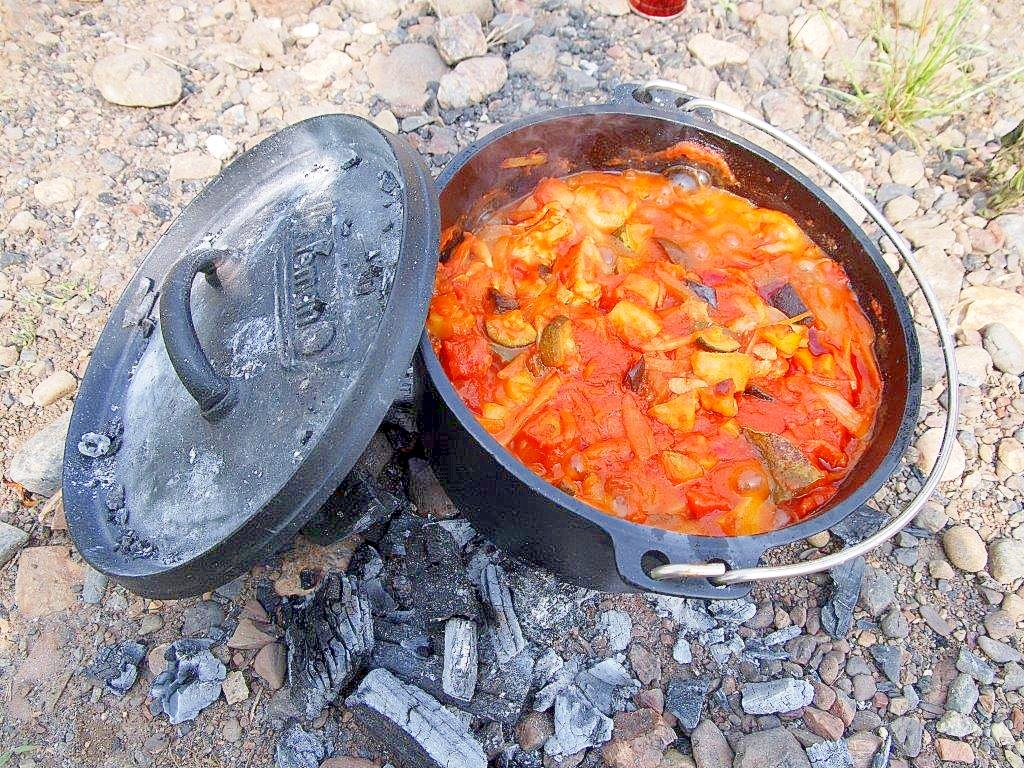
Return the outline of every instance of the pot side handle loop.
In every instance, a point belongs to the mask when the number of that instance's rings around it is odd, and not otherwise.
[[[221,288],[216,272],[216,264],[227,256],[229,252],[217,250],[201,250],[186,255],[173,265],[162,282],[159,301],[159,316],[162,337],[170,362],[182,383],[199,406],[202,415],[207,421],[215,422],[224,417],[238,401],[237,388],[232,380],[217,373],[202,349],[194,325],[191,308],[191,296],[194,279],[200,273],[205,274],[210,286]]]
[[[631,87],[630,93],[638,103],[645,104],[652,100],[651,92],[661,90],[677,94],[676,104],[682,111],[703,117],[707,113],[722,113],[772,137],[814,165],[854,199],[879,227],[896,249],[920,288],[939,336],[940,345],[943,355],[947,388],[955,388],[958,378],[953,340],[948,329],[944,312],[907,243],[871,201],[855,187],[837,170],[808,147],[789,134],[732,106],[712,99],[692,96],[681,84],[665,80],[652,80],[637,88]],[[845,563],[875,548],[902,530],[920,511],[937,487],[950,458],[955,440],[959,413],[958,397],[947,397],[946,419],[937,458],[918,492],[899,513],[874,534],[856,544],[824,557],[797,563],[771,567],[759,566],[725,570],[724,574],[708,578],[717,585],[739,585],[754,582],[784,579],[815,574]],[[685,578],[685,569],[701,564],[674,563],[669,570],[651,571],[666,580]]]

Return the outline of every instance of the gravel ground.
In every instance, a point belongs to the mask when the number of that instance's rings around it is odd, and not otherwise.
[[[321,546],[305,541],[203,600],[149,601],[102,580],[72,551],[56,489],[65,420],[93,345],[137,264],[185,204],[233,157],[289,123],[324,112],[354,112],[404,136],[439,171],[455,152],[502,123],[549,108],[606,101],[617,84],[662,77],[750,111],[798,135],[876,199],[912,244],[956,330],[962,416],[955,453],[942,485],[911,530],[869,555],[848,633],[826,626],[836,574],[755,587],[739,622],[681,604],[644,597],[558,591],[571,619],[525,633],[587,664],[617,657],[643,685],[606,739],[566,757],[538,747],[552,731],[551,713],[527,713],[517,729],[491,729],[489,737],[557,766],[832,766],[937,765],[1024,766],[1024,636],[1024,399],[1020,377],[1024,370],[1024,213],[985,219],[980,171],[1024,109],[1024,86],[1011,83],[926,126],[917,147],[838,109],[824,87],[843,88],[859,66],[872,17],[867,3],[787,0],[693,3],[681,19],[660,25],[627,13],[624,0],[495,0],[452,1],[402,3],[395,0],[263,0],[176,4],[0,1],[0,158],[0,429],[8,484],[0,514],[0,759],[19,766],[273,765],[278,734],[287,720],[278,662],[259,648],[282,646],[252,597],[261,577],[294,594],[304,568],[347,567],[352,541]],[[163,667],[162,645],[188,635],[222,639],[253,616],[270,635],[245,648],[217,642],[211,650],[227,671],[223,697],[192,721],[175,727],[148,708],[148,684]],[[921,296],[904,269],[898,275],[919,318],[925,389],[918,443],[875,502],[884,511],[913,496],[935,455],[947,388]],[[300,765],[361,768],[386,761],[340,701],[308,726],[323,751]],[[989,48],[972,62],[977,79],[1018,47],[1023,15],[1016,3],[978,3],[973,28]],[[135,640],[147,647],[138,682],[119,698],[81,671],[105,645]],[[770,557],[806,557],[836,545],[836,533]],[[777,629],[780,658],[752,658],[751,649]],[[776,700],[750,685],[774,680]],[[899,0],[905,19],[922,3]]]

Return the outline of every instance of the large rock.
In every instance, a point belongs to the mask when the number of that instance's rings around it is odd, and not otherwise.
[[[987,562],[987,554],[985,544],[980,535],[971,527],[961,524],[952,527],[945,532],[942,539],[943,547],[947,557],[952,564],[960,570],[971,573],[976,573],[984,570]]]
[[[124,106],[155,107],[174,104],[182,97],[182,79],[175,69],[159,60],[134,51],[126,52],[105,57],[96,62],[93,72],[93,81],[103,98],[112,103]]]
[[[496,56],[486,56],[466,60],[458,64],[453,71],[447,74],[441,79],[437,97],[439,106],[445,109],[462,109],[481,102],[490,95],[500,90],[505,84],[508,74],[504,59]]]
[[[13,456],[8,472],[9,478],[22,486],[31,493],[47,496],[54,494],[60,487],[61,481],[64,444],[69,426],[71,415],[69,411],[44,427],[24,443]]]
[[[461,15],[445,17],[438,20],[434,27],[434,42],[441,57],[448,65],[454,65],[463,60],[474,57],[482,56],[487,53],[487,42],[479,19],[474,13],[466,13]]]
[[[449,71],[433,46],[425,43],[407,43],[396,47],[388,55],[378,54],[368,64],[368,73],[377,95],[389,103],[394,114],[400,118],[419,113],[424,107],[428,98],[427,87],[429,82],[438,82]]]
[[[529,44],[522,49],[512,54],[509,60],[509,71],[514,74],[523,74],[538,78],[549,78],[555,69],[558,52],[556,38],[538,34],[531,38]]]
[[[748,734],[741,737],[737,745],[734,768],[810,768],[810,762],[803,748],[794,735],[784,728],[777,728],[766,731]]]
[[[988,570],[993,578],[1005,584],[1009,585],[1024,577],[1024,542],[1011,539],[999,539],[991,544],[988,551]]]
[[[33,618],[47,615],[64,609],[74,604],[77,596],[75,586],[83,584],[84,568],[70,560],[70,548],[60,546],[30,547],[23,551],[18,562],[18,569],[15,580],[15,599],[19,612],[26,617]]]
[[[29,537],[27,533],[16,527],[0,521],[0,567],[4,566],[17,552],[27,541]]]

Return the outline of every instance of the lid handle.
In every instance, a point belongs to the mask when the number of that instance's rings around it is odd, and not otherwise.
[[[170,362],[182,383],[199,406],[203,417],[213,423],[227,414],[238,401],[237,388],[231,379],[218,374],[203,351],[195,330],[191,309],[191,295],[193,282],[198,273],[204,273],[209,284],[216,288],[222,287],[216,273],[216,262],[228,256],[230,252],[219,250],[202,250],[184,256],[171,267],[161,286],[159,304],[159,316],[163,340]]]

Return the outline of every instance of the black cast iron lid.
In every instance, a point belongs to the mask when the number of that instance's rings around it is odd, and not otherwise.
[[[355,116],[325,115],[285,128],[232,163],[192,201],[146,258],[117,305],[95,349],[77,398],[65,449],[63,496],[71,536],[88,563],[140,594],[167,598],[196,594],[225,583],[288,541],[340,484],[376,430],[411,359],[425,319],[437,256],[439,210],[431,179],[421,160],[402,142]]]

